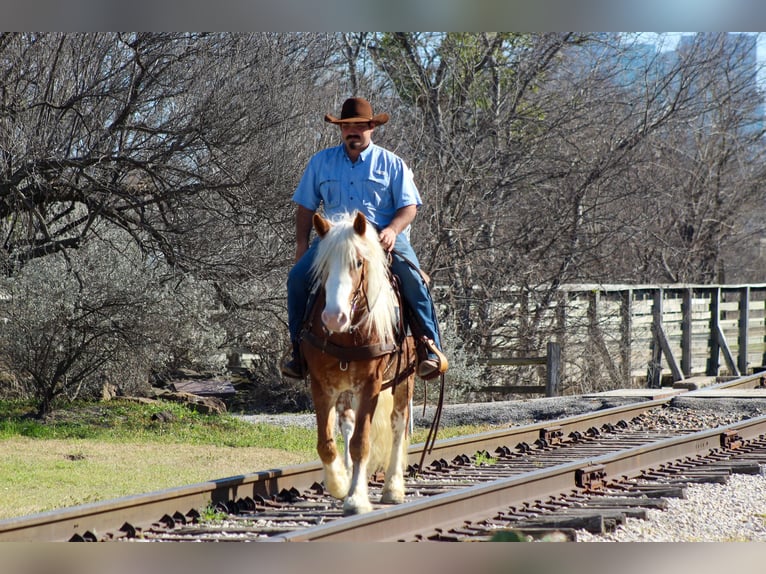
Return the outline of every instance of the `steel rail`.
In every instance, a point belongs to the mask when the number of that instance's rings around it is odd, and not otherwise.
[[[210,504],[223,503],[243,497],[258,495],[268,497],[284,488],[290,488],[297,484],[310,484],[322,478],[321,467],[313,463],[269,470],[135,495],[0,521],[0,541],[68,541],[75,533],[117,531],[126,523],[143,524],[156,522],[166,514],[176,512],[179,508],[204,509]]]
[[[285,489],[307,489],[323,480],[322,466],[318,461],[276,469],[272,469],[213,480],[195,484],[82,505],[0,521],[0,541],[45,541],[68,540],[75,534],[90,533],[95,538],[99,532],[119,532],[125,522],[140,527],[154,523],[166,515],[171,515],[181,509],[198,509],[242,498],[260,496],[269,499]],[[424,459],[425,466],[440,460],[448,460],[468,452],[479,452],[507,444],[533,443],[553,433],[566,436],[574,432],[583,432],[592,427],[630,419],[649,409],[669,403],[673,396],[658,398],[565,418],[451,439],[437,440]],[[711,386],[706,388],[750,388],[763,385],[763,375],[753,375]],[[420,462],[425,444],[410,446],[408,453],[408,464],[415,466]],[[682,394],[691,396],[697,391],[686,391]]]
[[[521,443],[533,444],[550,433],[555,432],[565,437],[574,432],[583,432],[594,426],[599,427],[606,424],[614,424],[624,420],[629,420],[650,409],[668,404],[673,397],[665,397],[657,399],[646,400],[558,419],[516,427],[512,427],[437,441],[425,460],[424,465],[437,460],[448,460],[459,455],[493,449],[499,446],[507,446],[507,442],[514,446]],[[423,444],[412,445],[408,453],[408,464],[419,464]]]
[[[702,388],[686,391],[685,395],[693,396],[713,390],[728,390],[740,388],[745,389],[766,388],[766,372],[759,372],[729,380],[720,382]]]
[[[323,541],[395,541],[412,539],[426,529],[430,530],[456,528],[468,522],[492,517],[499,511],[528,502],[538,501],[547,497],[576,490],[581,474],[597,470],[601,480],[610,478],[633,478],[648,469],[673,462],[707,454],[722,447],[724,440],[730,440],[734,432],[738,439],[749,440],[766,434],[766,415],[722,427],[664,440],[611,454],[567,463],[546,469],[467,488],[456,492],[437,495],[394,508],[377,510],[370,513],[291,533],[270,538],[270,542]]]
[[[240,475],[195,484],[82,505],[0,521],[0,541],[65,541],[77,534],[96,538],[106,532],[119,532],[125,522],[137,527],[143,527],[159,521],[162,516],[175,514],[180,509],[203,509],[209,506],[242,498],[259,496],[268,499],[287,489],[304,490],[323,480],[323,470],[319,461]],[[632,418],[650,409],[667,403],[670,399],[664,398],[635,403],[550,421],[437,441],[423,461],[426,466],[437,460],[449,460],[461,454],[492,450],[506,444],[514,446],[523,442],[532,444],[554,428],[560,433],[586,432],[589,428]],[[416,465],[420,462],[424,443],[411,445],[408,451],[408,464]]]

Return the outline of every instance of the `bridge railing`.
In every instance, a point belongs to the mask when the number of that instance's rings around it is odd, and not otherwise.
[[[618,342],[619,353],[614,355],[620,371],[632,380],[645,379],[647,386],[659,387],[664,379],[678,381],[697,375],[717,376],[722,375],[738,376],[762,368],[766,360],[766,285],[701,285],[605,286],[587,289],[569,288],[565,289],[570,324],[576,324],[577,310],[582,313],[583,302],[587,300],[586,323],[591,333],[597,332],[606,339]],[[564,326],[567,336],[576,334]]]
[[[762,370],[766,362],[766,284],[734,285],[607,285],[582,284],[561,286],[545,310],[536,309],[529,293],[523,301],[520,294],[509,291],[503,300],[491,303],[496,309],[518,306],[517,321],[513,319],[496,324],[490,337],[491,361],[497,364],[514,354],[523,318],[535,312],[540,318],[536,338],[560,344],[561,352],[557,388],[583,384],[583,380],[600,376],[602,389],[636,386],[656,387],[696,376],[736,376]],[[530,364],[513,357],[507,364]],[[503,341],[492,346],[491,341]]]

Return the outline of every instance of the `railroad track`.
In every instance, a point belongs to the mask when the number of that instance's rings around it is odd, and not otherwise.
[[[608,529],[622,517],[635,515],[657,503],[657,494],[678,492],[680,479],[695,466],[694,479],[704,474],[718,480],[728,472],[755,472],[766,459],[766,416],[700,429],[680,424],[673,428],[659,428],[655,421],[672,398],[662,398],[562,419],[436,442],[419,469],[423,445],[413,445],[409,452],[410,476],[405,504],[394,506],[377,505],[373,513],[343,518],[340,503],[323,492],[321,465],[314,463],[264,471],[0,522],[0,541],[43,541],[66,540],[91,541],[184,541],[215,540],[284,541],[486,540],[508,532],[530,536],[553,532],[570,538],[575,528]],[[763,377],[749,376],[716,385],[715,389],[763,387]],[[204,509],[215,509],[219,520],[203,520]],[[372,499],[382,484],[373,476],[370,487]]]

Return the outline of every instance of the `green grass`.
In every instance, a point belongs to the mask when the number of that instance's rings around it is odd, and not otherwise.
[[[25,437],[46,440],[88,439],[109,442],[159,443],[214,446],[275,448],[298,452],[314,450],[315,438],[313,431],[291,427],[283,429],[272,425],[246,423],[230,415],[201,415],[180,404],[169,402],[146,405],[116,400],[104,403],[76,403],[56,412],[45,422],[31,418],[32,406],[21,403],[0,403],[0,440],[13,437]],[[171,421],[152,420],[153,414],[170,413]]]
[[[497,463],[497,458],[493,457],[486,451],[476,451],[474,458],[474,464],[478,465],[491,466]]]
[[[230,415],[205,415],[197,413],[178,403],[160,401],[154,404],[145,404],[116,400],[102,403],[81,402],[69,404],[44,421],[33,418],[34,408],[32,404],[19,401],[0,401],[0,440],[15,437],[24,437],[45,440],[62,440],[87,439],[108,442],[159,443],[229,447],[250,447],[271,448],[300,453],[314,452],[316,441],[316,430],[297,427],[282,428],[268,424],[252,424]],[[460,426],[439,429],[438,438],[448,438],[488,430],[486,426]],[[413,443],[424,442],[429,429],[416,429],[412,438]],[[169,413],[171,421],[153,420],[153,415]]]

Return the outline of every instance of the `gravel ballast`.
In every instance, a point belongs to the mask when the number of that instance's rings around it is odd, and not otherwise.
[[[505,401],[444,405],[440,419],[440,427],[446,427],[466,425],[510,425],[517,426],[562,418],[624,405],[640,401],[640,398],[607,397],[549,397],[515,401]],[[305,428],[316,428],[315,414],[258,414],[256,415],[238,415],[241,419],[254,423],[265,423],[280,426],[299,426]],[[435,405],[414,405],[413,410],[413,423],[416,428],[430,428],[435,414]]]
[[[668,499],[668,507],[664,510],[650,509],[646,520],[629,518],[613,532],[601,535],[595,535],[583,530],[577,532],[577,540],[584,542],[741,542],[766,541],[766,476],[732,474],[726,484],[692,484],[688,486],[685,499]]]

